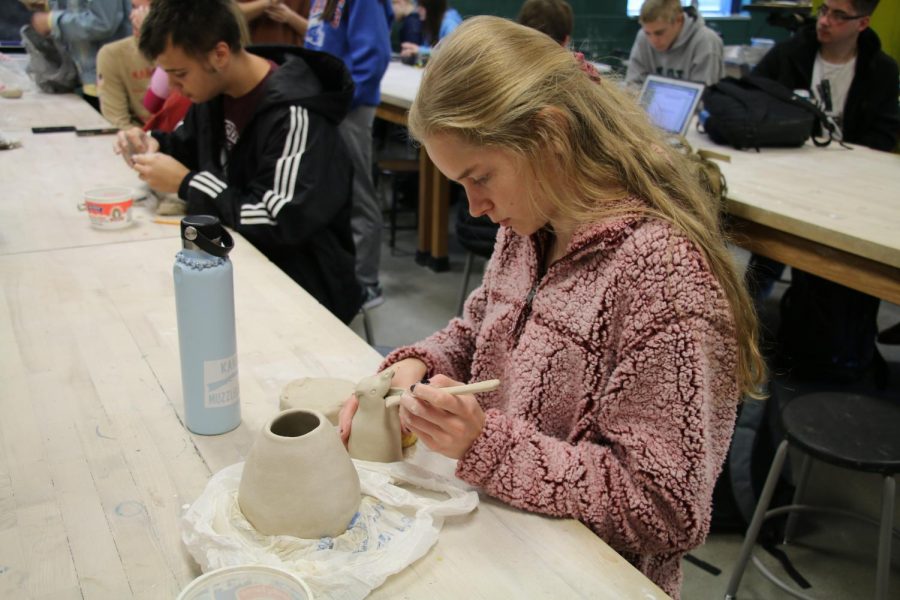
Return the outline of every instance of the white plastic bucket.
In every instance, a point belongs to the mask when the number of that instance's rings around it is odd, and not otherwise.
[[[78,207],[87,212],[92,226],[101,229],[118,229],[129,226],[133,223],[132,218],[132,208],[135,196],[133,188],[114,186],[90,189],[84,193],[84,203]]]
[[[301,578],[285,570],[263,565],[240,565],[217,569],[204,574],[193,581],[178,595],[177,600],[215,600],[221,598],[252,598],[256,600],[314,600],[311,590]]]

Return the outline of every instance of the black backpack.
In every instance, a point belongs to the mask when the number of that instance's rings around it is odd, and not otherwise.
[[[829,145],[835,126],[817,106],[776,81],[757,76],[748,75],[739,79],[728,77],[709,87],[703,97],[704,109],[708,114],[703,126],[706,132],[714,142],[733,146],[738,149],[768,147],[791,147],[800,146],[811,137],[817,146]],[[827,137],[823,140],[818,137],[824,130]]]

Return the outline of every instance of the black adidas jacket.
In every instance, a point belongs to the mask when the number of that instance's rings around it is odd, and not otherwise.
[[[226,160],[223,97],[192,106],[184,120],[172,133],[152,132],[160,144],[160,151],[173,156],[191,170],[181,184],[177,195],[186,201],[188,214],[214,214],[225,224],[237,231],[341,320],[348,323],[360,309],[362,293],[355,277],[355,255],[350,223],[352,192],[352,169],[337,127],[348,111],[353,94],[352,78],[341,60],[327,54],[288,46],[258,46],[248,50],[280,65],[269,77],[264,96]]]

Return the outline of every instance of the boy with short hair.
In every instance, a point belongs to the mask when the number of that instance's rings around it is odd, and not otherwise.
[[[517,20],[520,24],[542,32],[548,35],[563,47],[567,47],[571,41],[574,20],[572,8],[566,0],[526,0],[521,7]]]
[[[155,191],[174,192],[187,203],[187,214],[213,214],[242,235],[328,309],[345,322],[351,321],[361,305],[361,291],[354,274],[354,248],[350,226],[352,171],[337,127],[349,108],[353,92],[352,79],[341,61],[327,54],[289,46],[267,46],[248,51],[242,46],[240,22],[229,0],[155,0],[141,30],[139,49],[168,73],[171,86],[194,103],[180,126],[170,133],[155,131],[147,137],[137,127],[120,133],[116,149]]]
[[[642,6],[639,19],[641,25],[630,54],[625,83],[641,85],[649,74],[703,83],[710,85],[719,81],[724,75],[724,45],[718,34],[708,27],[694,7],[683,8],[679,0],[646,0]]]

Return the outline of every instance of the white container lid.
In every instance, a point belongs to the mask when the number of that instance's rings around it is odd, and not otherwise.
[[[273,567],[261,565],[238,565],[240,566],[225,567],[203,574],[192,582],[178,595],[177,600],[216,600],[224,598],[252,598],[256,600],[313,600],[313,594],[305,582],[293,573]]]

